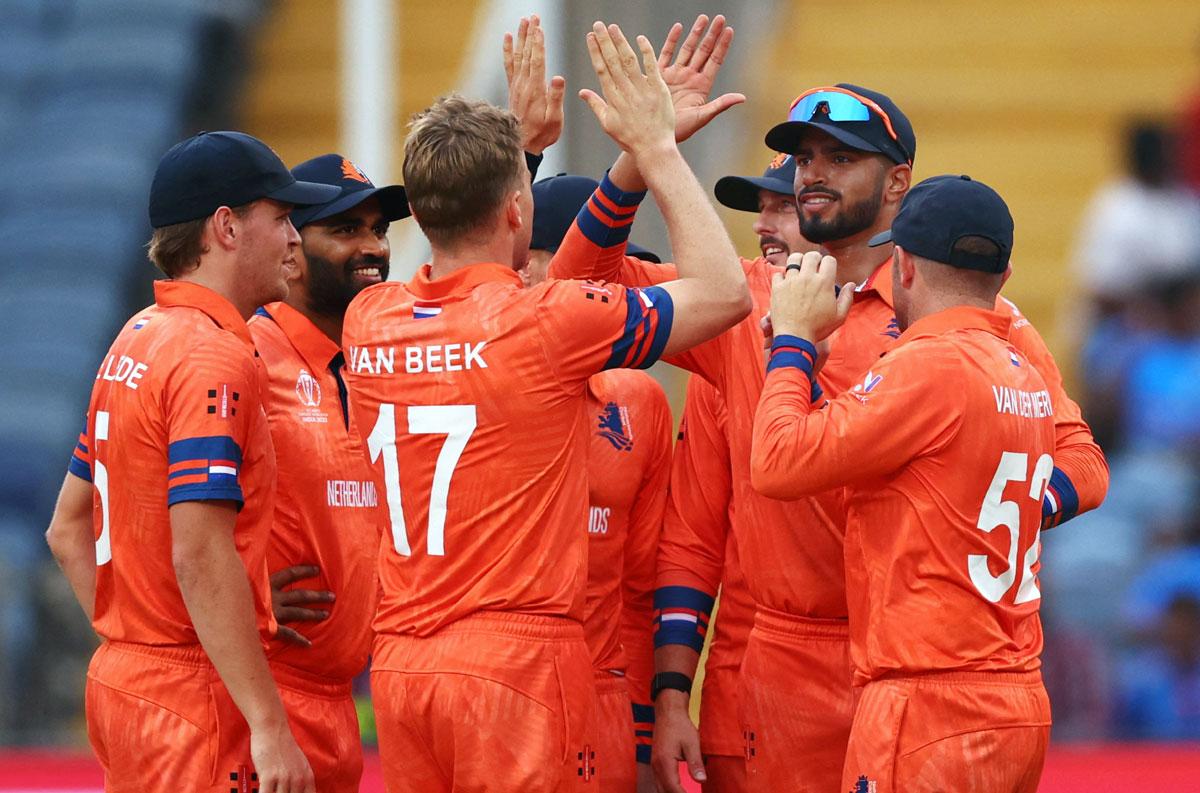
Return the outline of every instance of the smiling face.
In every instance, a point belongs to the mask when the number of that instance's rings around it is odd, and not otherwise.
[[[240,286],[249,304],[256,306],[282,299],[288,295],[288,277],[296,265],[300,239],[290,219],[292,205],[269,199],[260,199],[236,213],[236,222],[241,228],[242,233],[237,249],[237,269]]]
[[[758,235],[761,253],[772,265],[784,266],[790,254],[796,252],[802,253],[817,250],[818,246],[806,239],[801,233],[794,197],[790,194],[783,194],[760,188],[758,195],[759,211],[753,226],[754,233]]]
[[[352,299],[366,287],[386,280],[389,271],[390,249],[387,237],[389,222],[385,220],[376,198],[372,197],[339,214],[306,224],[301,231],[302,249],[300,280],[307,292],[307,305],[312,312],[331,317],[341,317]]]
[[[795,153],[796,171],[794,186],[800,221],[800,230],[807,239],[818,244],[846,239],[867,231],[875,225],[882,207],[891,164],[883,155],[852,148],[821,130],[809,128],[803,132]]]

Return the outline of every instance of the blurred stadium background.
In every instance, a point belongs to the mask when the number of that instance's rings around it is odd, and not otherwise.
[[[806,86],[848,81],[885,91],[905,109],[918,132],[917,177],[962,171],[993,184],[1009,201],[1018,225],[1014,275],[1005,290],[1047,337],[1110,458],[1113,483],[1105,506],[1046,536],[1043,573],[1046,677],[1055,710],[1055,742],[1042,790],[1196,790],[1200,773],[1200,517],[1197,507],[1200,411],[1200,5],[1193,0],[1007,0],[1002,4],[961,0],[763,0],[735,3],[611,0],[0,0],[0,470],[0,789],[98,789],[98,772],[87,751],[82,712],[84,671],[95,641],[41,539],[100,357],[125,317],[150,299],[145,198],[157,159],[172,142],[199,129],[242,128],[267,140],[289,164],[332,150],[347,154],[379,184],[398,179],[405,120],[451,89],[505,103],[500,41],[524,13],[538,12],[548,30],[550,68],[568,77],[567,129],[541,169],[599,175],[616,154],[573,91],[593,83],[582,36],[597,16],[660,43],[671,22],[724,12],[738,33],[717,90],[743,92],[750,98],[684,147],[705,185],[728,173],[758,174],[770,158],[761,137]],[[405,221],[392,230],[394,277],[406,277],[428,251],[415,225]],[[669,254],[661,222],[644,211],[634,237],[644,246]],[[722,210],[742,253],[756,255],[750,215]],[[677,408],[683,385],[677,372],[658,370]]]

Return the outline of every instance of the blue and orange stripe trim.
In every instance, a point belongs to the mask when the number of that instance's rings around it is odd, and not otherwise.
[[[611,354],[604,366],[605,369],[624,368],[648,368],[660,359],[670,334],[673,318],[673,302],[669,293],[659,287],[627,288],[625,292],[627,315],[623,333],[613,345]]]
[[[823,400],[823,392],[818,383],[814,374],[815,365],[818,356],[815,344],[800,337],[783,334],[774,336],[771,347],[770,356],[767,366],[767,373],[782,368],[798,368],[807,375],[811,385],[811,403],[815,404]]]
[[[73,475],[88,482],[92,482],[93,478],[90,464],[89,439],[87,432],[87,416],[85,415],[83,428],[79,436],[68,465],[68,472]]]
[[[204,436],[175,441],[168,446],[168,505],[186,501],[221,500],[231,500],[244,503],[239,477],[243,458],[241,448],[233,438],[228,436]]]
[[[685,645],[698,652],[702,650],[715,600],[713,596],[692,587],[673,585],[656,588],[654,599],[654,644],[656,648],[673,644]]]
[[[1041,526],[1043,530],[1052,528],[1070,520],[1078,514],[1079,506],[1079,499],[1077,491],[1069,476],[1059,468],[1055,467],[1043,498],[1042,509],[1042,522]]]
[[[655,714],[653,706],[649,704],[633,702],[632,707],[634,726],[636,761],[648,765],[651,761],[651,751],[653,738]]]
[[[602,248],[614,247],[627,241],[638,206],[646,195],[645,191],[632,193],[623,192],[613,184],[606,173],[599,186],[577,215],[577,224],[584,236],[594,244]]]

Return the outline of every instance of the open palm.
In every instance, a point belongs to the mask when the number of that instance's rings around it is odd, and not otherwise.
[[[671,95],[676,117],[676,142],[686,140],[725,110],[745,101],[745,96],[739,93],[728,93],[709,101],[714,82],[728,52],[734,33],[721,15],[715,16],[710,27],[707,15],[699,15],[675,57],[675,50],[684,29],[679,22],[672,26],[658,58],[659,69]]]

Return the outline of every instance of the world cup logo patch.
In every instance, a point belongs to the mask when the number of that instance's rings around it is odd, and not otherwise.
[[[304,407],[315,408],[321,404],[322,396],[321,389],[318,381],[309,373],[305,370],[301,368],[296,385],[296,392],[300,402]]]

